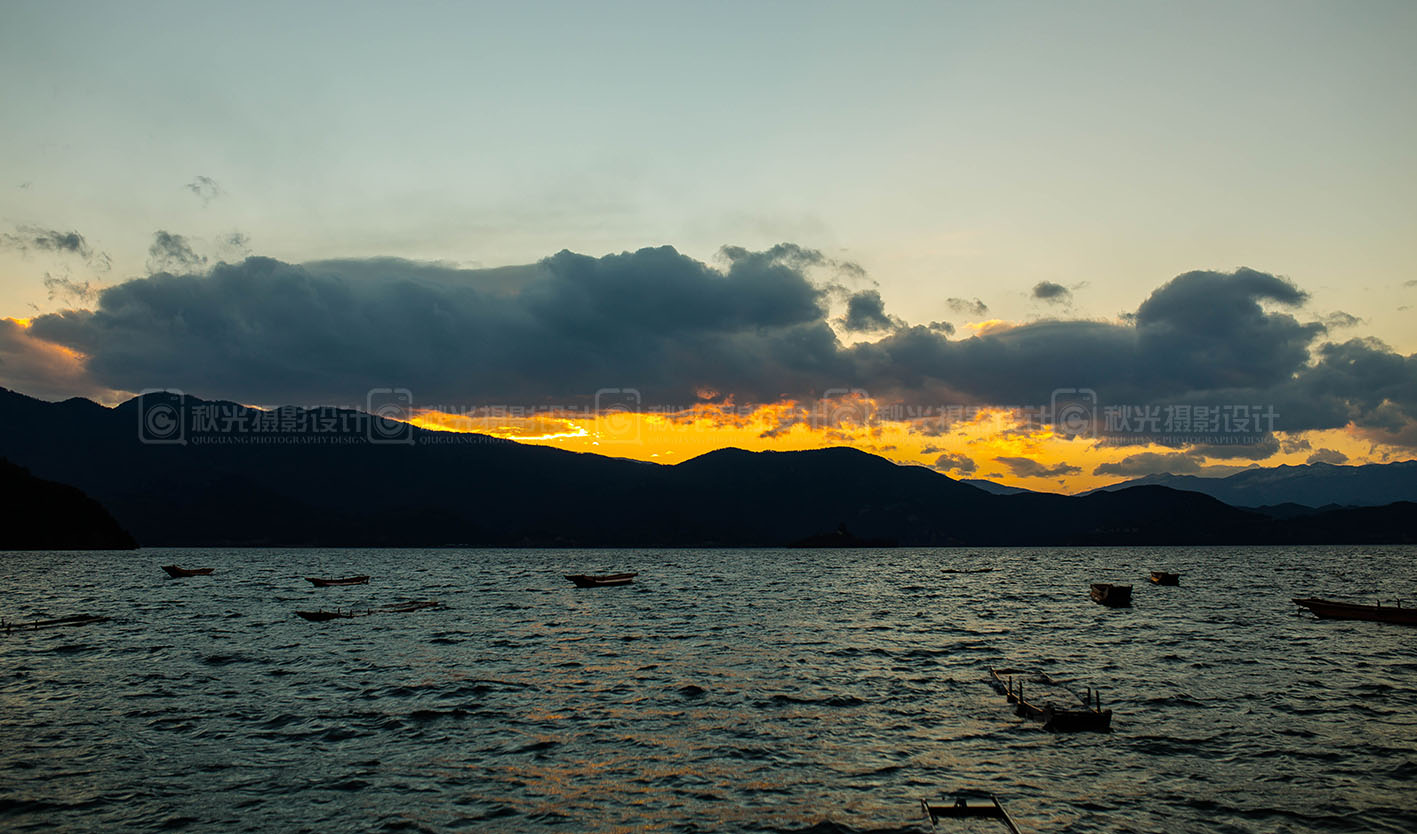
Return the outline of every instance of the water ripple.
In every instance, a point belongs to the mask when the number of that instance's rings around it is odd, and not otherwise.
[[[0,557],[5,619],[36,619],[86,611],[115,618],[101,627],[0,636],[0,828],[11,831],[140,829],[212,832],[269,830],[783,832],[809,834],[925,831],[917,802],[966,787],[998,792],[1026,831],[1125,832],[1411,831],[1417,828],[1417,630],[1295,616],[1291,595],[1412,597],[1417,548],[1166,548],[841,551],[493,551],[177,550]],[[1099,692],[1114,715],[1113,733],[1054,736],[1016,715],[988,683],[992,666],[1041,668]],[[445,608],[313,624],[292,612],[432,598]],[[1136,588],[1132,610],[1110,610],[1087,601],[1088,582],[1130,577]],[[577,590],[561,574],[620,568],[641,571],[633,587]],[[303,575],[370,573],[371,585],[313,589]],[[156,566],[190,562],[217,567],[214,576],[168,581]],[[1159,566],[1186,572],[1182,587],[1152,588],[1144,577]]]

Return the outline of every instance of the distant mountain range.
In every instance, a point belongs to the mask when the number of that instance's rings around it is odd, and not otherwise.
[[[983,479],[961,479],[959,482],[992,494],[1001,495],[1013,495],[1036,492],[1025,488],[1006,485]]]
[[[1254,508],[1282,505],[1301,505],[1308,508],[1335,506],[1381,506],[1397,502],[1417,502],[1417,460],[1382,464],[1356,465],[1338,465],[1320,463],[1248,469],[1223,478],[1207,478],[1188,475],[1155,474],[1111,485],[1091,492],[1121,490],[1139,486],[1160,486],[1206,494],[1232,506]]]
[[[100,501],[142,545],[237,546],[823,546],[861,542],[927,546],[1192,544],[1297,541],[1294,525],[1229,506],[1205,495],[1152,485],[1075,497],[1044,493],[992,494],[922,467],[904,466],[849,448],[777,453],[724,449],[671,466],[523,445],[484,436],[429,431],[401,424],[378,424],[367,414],[331,409],[259,411],[232,404],[155,393],[109,409],[79,398],[53,404],[0,389],[0,454],[40,476],[74,486]],[[1337,512],[1304,517],[1302,542],[1417,542],[1417,504],[1399,504],[1356,520]],[[214,429],[213,412],[231,419]]]

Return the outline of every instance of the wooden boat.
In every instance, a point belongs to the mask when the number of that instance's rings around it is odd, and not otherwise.
[[[1153,571],[1150,575],[1150,581],[1155,584],[1166,586],[1178,586],[1181,574],[1161,571]]]
[[[565,578],[574,583],[577,587],[586,588],[619,586],[631,584],[637,573],[617,573],[619,574],[595,575],[586,575],[582,574],[572,575],[565,575]]]
[[[1021,669],[991,669],[997,691],[1006,696],[1007,701],[1016,705],[1015,711],[1018,716],[1042,720],[1044,730],[1053,732],[1110,731],[1112,710],[1101,710],[1099,691],[1088,687],[1085,694],[1080,695],[1062,683],[1041,672],[1028,677]],[[1078,707],[1067,706],[1073,702],[1078,702]]]
[[[324,579],[313,577],[305,577],[305,579],[317,587],[344,586],[353,585],[368,584],[370,577],[366,575],[362,575],[339,579]]]
[[[110,617],[85,614],[78,614],[65,617],[43,620],[24,622],[11,622],[0,620],[0,632],[43,630],[53,628],[85,625],[109,621]]]
[[[210,575],[213,573],[214,568],[190,569],[184,569],[174,565],[162,566],[163,570],[168,573],[171,578],[179,578]]]
[[[1309,610],[1319,618],[1386,622],[1410,625],[1417,625],[1417,608],[1403,608],[1400,603],[1396,606],[1366,605],[1325,600],[1316,598],[1294,598],[1293,603]]]
[[[295,611],[297,616],[312,622],[324,622],[336,619],[347,619],[385,613],[407,613],[432,608],[440,607],[441,603],[434,600],[422,600],[397,603],[369,609],[337,609],[333,611],[320,610],[316,611]]]
[[[298,611],[294,612],[299,616],[309,621],[318,622],[323,622],[339,618],[353,618],[357,614],[353,611],[343,611],[337,610],[333,612],[321,610],[319,611]]]
[[[947,568],[941,569],[941,572],[947,574],[970,574],[985,573],[994,571],[995,567],[984,567],[980,568],[965,568],[961,569],[953,568]]]
[[[956,796],[952,805],[931,805],[927,800],[921,799],[922,808],[933,827],[940,818],[961,819],[998,819],[1005,828],[1013,834],[1020,834],[1019,830],[996,796],[992,794],[987,795],[992,804],[968,804],[966,796],[961,794]]]
[[[1101,604],[1113,607],[1126,607],[1131,605],[1132,585],[1120,585],[1105,583],[1092,583],[1090,591],[1092,600]]]

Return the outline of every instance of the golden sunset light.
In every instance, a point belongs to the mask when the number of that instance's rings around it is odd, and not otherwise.
[[[986,407],[960,408],[957,416],[945,408],[917,409],[937,416],[888,419],[889,407],[869,399],[844,398],[817,402],[788,401],[745,408],[707,404],[661,413],[575,411],[496,408],[476,409],[460,414],[420,410],[411,423],[425,429],[486,435],[516,442],[659,463],[676,463],[722,448],[783,452],[849,446],[907,465],[923,466],[955,478],[983,478],[1001,484],[1038,491],[1074,493],[1098,488],[1128,477],[1121,462],[1147,456],[1173,460],[1184,455],[1177,447],[1153,443],[1120,444],[1093,437],[1067,437],[1012,410]],[[1265,465],[1301,465],[1317,450],[1328,450],[1349,464],[1385,462],[1401,455],[1401,449],[1369,440],[1348,429],[1282,434],[1282,448],[1264,457]],[[1260,464],[1243,457],[1246,446],[1194,458],[1198,469],[1227,474]]]
[[[948,0],[664,3],[0,0],[0,832],[391,832],[523,834],[1326,833],[1415,831],[1417,556],[1417,3],[1412,0]]]

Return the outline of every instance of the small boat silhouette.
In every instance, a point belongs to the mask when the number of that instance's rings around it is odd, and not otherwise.
[[[370,577],[366,575],[361,575],[340,579],[325,579],[313,577],[305,577],[305,579],[317,587],[342,586],[353,585],[368,584]]]
[[[1126,607],[1131,605],[1131,599],[1132,585],[1120,585],[1105,583],[1092,583],[1090,590],[1090,595],[1092,600],[1101,604],[1113,607]]]
[[[174,565],[162,566],[162,569],[172,578],[182,578],[186,577],[212,575],[214,568],[188,569],[184,569]]]
[[[630,584],[638,574],[633,572],[602,575],[587,575],[583,574],[565,575],[565,578],[574,583],[577,587],[586,588],[620,586]]]
[[[1417,608],[1404,608],[1399,604],[1395,606],[1367,605],[1326,600],[1315,598],[1294,598],[1293,603],[1309,610],[1320,618],[1387,622],[1410,625],[1417,625]]]

